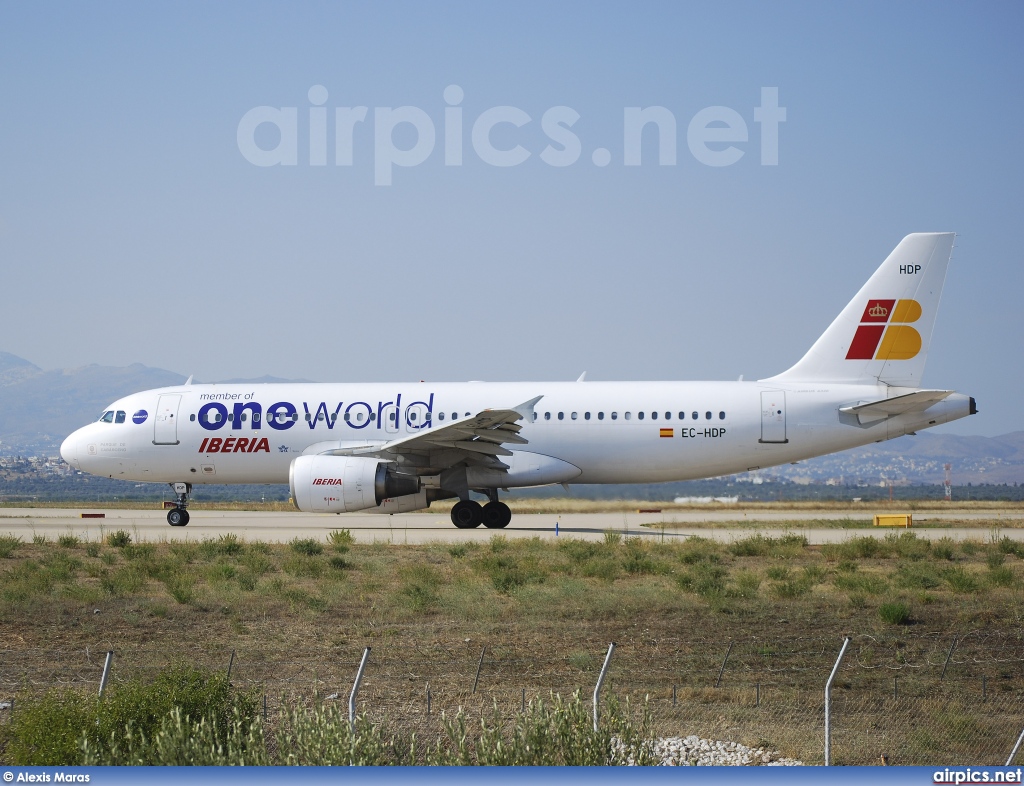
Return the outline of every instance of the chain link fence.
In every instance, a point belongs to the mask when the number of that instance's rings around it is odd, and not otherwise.
[[[909,632],[888,638],[854,635],[832,688],[832,764],[1003,765],[1024,725],[1024,637],[1021,632],[970,632],[959,635]],[[837,638],[778,637],[683,641],[640,637],[618,645],[602,695],[628,701],[635,710],[646,702],[655,736],[697,736],[773,749],[811,765],[824,762],[824,686],[843,642]],[[522,647],[469,644],[461,651],[414,652],[384,640],[375,641],[358,698],[358,709],[398,734],[414,733],[423,741],[442,733],[442,716],[462,709],[470,718],[508,723],[531,701],[554,694],[591,696],[603,658],[602,650],[522,656]],[[85,650],[0,650],[0,700],[16,702],[0,715],[0,723],[17,710],[16,699],[59,686],[98,691],[106,650],[115,651],[111,683],[137,678],[145,680],[172,663],[183,661],[212,670],[229,669],[234,686],[261,692],[269,724],[284,706],[297,703],[347,702],[363,649],[326,652],[319,658],[289,658],[287,652],[239,645],[234,653],[182,647],[172,651],[102,642]]]

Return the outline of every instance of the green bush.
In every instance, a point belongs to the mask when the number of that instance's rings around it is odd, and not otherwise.
[[[255,693],[241,693],[232,689],[224,674],[211,674],[191,666],[179,665],[160,672],[151,684],[135,680],[110,685],[104,698],[86,697],[74,690],[53,690],[38,698],[20,698],[5,732],[7,747],[4,755],[9,764],[24,766],[66,766],[82,764],[119,764],[194,763],[186,761],[161,759],[180,751],[171,752],[154,744],[162,728],[187,727],[192,736],[198,733],[208,741],[226,742],[234,729],[246,731],[256,716],[257,703]],[[182,735],[177,740],[178,748],[188,735]]]
[[[880,605],[878,610],[879,618],[884,622],[888,624],[901,625],[907,624],[910,618],[910,609],[905,603],[899,602],[888,602]]]
[[[1019,558],[1024,557],[1024,544],[1012,539],[1008,536],[1003,536],[996,545],[999,552],[1008,555],[1013,555]]]
[[[976,592],[981,588],[977,578],[960,565],[943,571],[942,576],[945,581],[954,592],[968,594]]]
[[[304,539],[300,539],[296,538],[289,543],[294,553],[309,557],[316,556],[322,554],[324,550],[323,545],[314,539],[310,538]]]
[[[58,544],[64,548],[74,548],[78,546],[80,542],[78,537],[71,533],[58,536]]]
[[[123,530],[117,530],[117,531],[110,533],[107,538],[107,543],[111,546],[117,548],[122,548],[131,544],[132,540],[131,534]]]
[[[343,529],[331,531],[328,536],[329,542],[333,549],[339,553],[346,553],[355,542],[349,530]]]
[[[604,544],[609,547],[614,547],[620,544],[622,537],[620,532],[615,530],[605,530],[603,534],[604,540]]]
[[[952,561],[955,556],[955,543],[950,537],[942,537],[933,544],[932,553],[935,558],[943,560]]]

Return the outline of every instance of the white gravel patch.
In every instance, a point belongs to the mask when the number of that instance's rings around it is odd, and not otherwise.
[[[660,738],[653,741],[653,753],[659,760],[658,765],[663,766],[802,766],[803,762],[781,756],[778,751],[773,751],[767,748],[749,748],[739,743],[704,739],[694,735],[686,737],[672,737]]]

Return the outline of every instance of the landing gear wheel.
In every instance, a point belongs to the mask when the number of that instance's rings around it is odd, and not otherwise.
[[[454,505],[451,511],[451,520],[456,527],[462,529],[466,529],[478,527],[482,521],[482,509],[479,503],[471,500],[462,500]]]
[[[186,509],[175,508],[168,511],[167,516],[167,522],[172,526],[178,527],[188,525],[190,517]]]
[[[504,528],[510,523],[512,515],[510,508],[504,503],[497,501],[492,501],[483,506],[482,511],[482,521],[486,528]]]

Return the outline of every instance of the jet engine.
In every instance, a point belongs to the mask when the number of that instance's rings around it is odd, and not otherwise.
[[[376,508],[386,499],[416,494],[420,491],[420,479],[416,476],[395,472],[389,463],[378,459],[327,455],[311,455],[297,457],[290,466],[289,481],[293,502],[300,511],[339,513]]]

